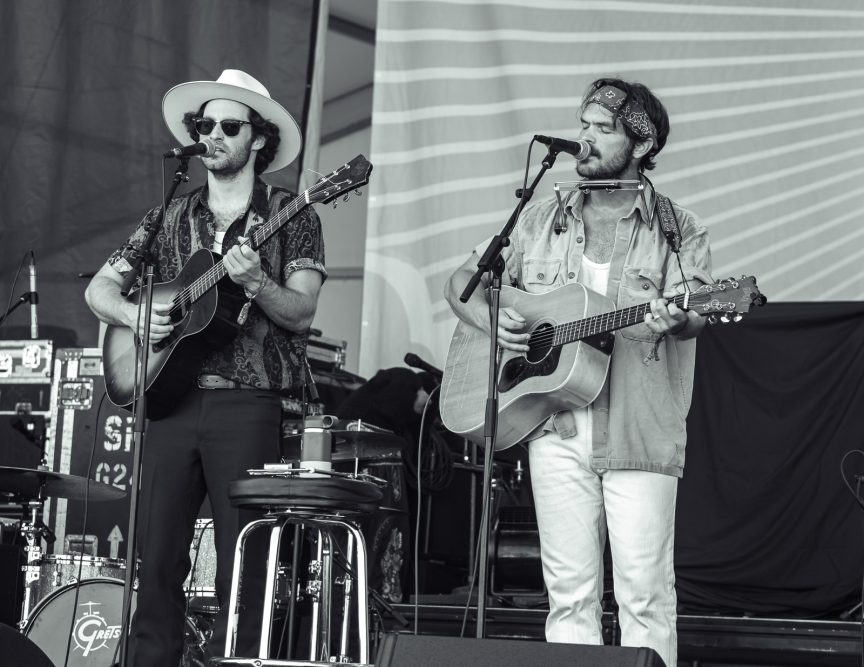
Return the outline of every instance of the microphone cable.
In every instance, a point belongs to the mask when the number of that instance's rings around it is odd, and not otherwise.
[[[82,579],[83,564],[85,555],[86,534],[89,508],[89,498],[92,469],[95,456],[96,442],[100,431],[98,427],[107,392],[104,392],[101,397],[97,407],[95,425],[86,474],[87,483],[85,488],[81,540],[81,548],[75,585],[75,592],[71,609],[71,616],[63,667],[68,667],[71,649],[72,638],[75,630],[75,618]],[[121,645],[118,638],[117,646]]]
[[[16,270],[11,286],[6,308],[0,317],[0,326],[8,316],[14,299],[14,292],[26,260],[31,251],[29,249],[22,257],[20,262]]]

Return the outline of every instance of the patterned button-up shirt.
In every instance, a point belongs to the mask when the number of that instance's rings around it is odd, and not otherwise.
[[[201,373],[214,374],[262,389],[281,391],[289,391],[302,385],[302,366],[308,335],[286,331],[275,324],[253,301],[246,320],[232,341],[210,353],[202,364]],[[201,249],[213,249],[215,235],[215,218],[208,205],[207,185],[174,198],[169,204],[162,229],[157,236],[153,248],[155,262],[154,279],[159,282],[169,282],[177,276],[192,254]],[[264,271],[279,285],[284,285],[294,271],[306,269],[318,271],[325,277],[323,240],[319,218],[311,208],[306,208],[292,218],[258,249]],[[223,251],[237,244],[239,235],[248,236],[247,221],[251,225],[264,223],[293,200],[294,194],[282,188],[272,187],[256,178],[248,211],[229,226],[222,243]],[[161,206],[148,212],[129,239],[110,256],[109,264],[122,275],[131,268],[132,257],[148,235],[144,227],[157,216]]]

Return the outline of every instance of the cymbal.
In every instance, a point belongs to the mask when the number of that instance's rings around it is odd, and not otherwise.
[[[92,501],[106,501],[124,497],[126,492],[106,484],[79,476],[38,469],[0,466],[0,493],[13,494],[28,499],[39,498],[41,486],[43,495],[47,497],[59,497],[74,500],[84,500],[85,496]]]

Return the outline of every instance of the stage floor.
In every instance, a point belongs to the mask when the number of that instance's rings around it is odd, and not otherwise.
[[[718,616],[678,615],[679,667],[709,667],[716,665],[744,667],[759,666],[785,667],[794,665],[811,666],[843,666],[854,667],[861,664],[862,625],[858,622]],[[461,636],[465,605],[430,603],[425,595],[422,604],[393,604],[394,611],[403,617],[407,625],[403,625],[389,614],[384,614],[384,626],[387,631],[413,632],[415,612],[418,618],[418,629],[421,634]],[[486,638],[543,640],[546,609],[530,609],[494,606],[486,608]],[[614,614],[606,613],[603,618],[606,644],[618,644],[617,620]],[[476,609],[471,607],[463,636],[476,637]]]

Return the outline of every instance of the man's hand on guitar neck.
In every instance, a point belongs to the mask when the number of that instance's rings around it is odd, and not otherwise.
[[[229,249],[223,257],[223,264],[231,280],[253,294],[257,294],[263,286],[265,278],[259,255],[250,245],[243,245],[248,238],[240,236],[239,239],[240,243]]]
[[[654,299],[650,303],[650,311],[646,313],[644,321],[648,328],[658,335],[674,335],[682,339],[696,337],[704,325],[704,318],[690,311],[684,311],[675,304],[667,301],[677,295],[673,293],[666,293],[663,298]]]

